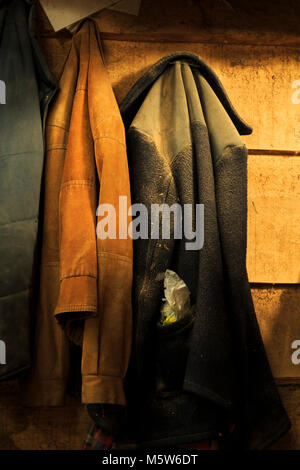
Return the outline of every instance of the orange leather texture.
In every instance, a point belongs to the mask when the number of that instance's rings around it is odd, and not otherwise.
[[[43,237],[40,294],[36,319],[35,349],[33,357],[34,363],[26,384],[27,403],[35,405],[58,405],[63,404],[69,365],[69,340],[82,345],[82,403],[107,403],[125,405],[123,382],[128,367],[132,336],[132,308],[131,299],[132,277],[132,239],[118,237],[119,215],[119,196],[127,196],[127,211],[125,215],[128,224],[131,220],[127,215],[130,204],[130,187],[124,129],[119,110],[102,58],[100,41],[96,24],[91,20],[86,20],[75,35],[59,84],[59,91],[49,111],[46,128],[45,187]],[[116,238],[99,239],[96,234],[97,219],[96,211],[99,204],[112,204],[116,212]]]

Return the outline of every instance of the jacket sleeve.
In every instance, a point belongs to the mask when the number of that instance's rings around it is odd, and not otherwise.
[[[89,112],[99,188],[98,208],[105,208],[104,204],[109,204],[115,216],[116,226],[112,221],[112,228],[116,231],[107,239],[98,231],[97,242],[98,270],[98,314],[96,318],[86,319],[84,331],[82,367],[83,381],[82,399],[84,403],[107,403],[125,405],[125,398],[123,388],[123,380],[127,370],[131,347],[132,312],[131,299],[132,277],[132,240],[126,235],[129,221],[128,210],[130,203],[130,188],[124,129],[119,111],[100,52],[99,41],[95,26],[90,22],[90,58],[88,84],[88,94]]]
[[[59,246],[60,268],[60,286],[58,300],[55,311],[56,318],[66,330],[70,339],[76,343],[81,344],[82,340],[82,320],[88,316],[95,316],[97,312],[97,260],[95,226],[96,198],[96,188],[97,184],[94,160],[94,152],[88,113],[87,89],[88,57],[89,52],[88,37],[84,26],[75,39],[75,45],[79,59],[79,71],[73,102],[71,118],[59,200]]]

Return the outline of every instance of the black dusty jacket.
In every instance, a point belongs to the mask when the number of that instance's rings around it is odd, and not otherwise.
[[[128,158],[131,178],[133,203],[144,203],[148,210],[148,226],[157,223],[150,217],[152,204],[189,205],[193,208],[193,229],[197,228],[196,204],[204,204],[204,243],[201,249],[187,249],[188,233],[181,239],[175,239],[173,223],[170,239],[137,239],[134,243],[134,307],[135,339],[131,367],[128,377],[129,414],[132,413],[141,445],[175,444],[225,436],[223,442],[227,445],[255,449],[266,448],[288,430],[290,425],[275,385],[266,355],[253,305],[246,269],[247,197],[247,150],[239,136],[252,133],[252,129],[237,115],[216,75],[200,58],[190,53],[180,52],[162,58],[134,85],[121,105],[121,111],[127,131]],[[163,327],[159,323],[160,307],[163,294],[163,282],[159,280],[167,268],[174,270],[185,282],[190,289],[192,301],[195,305],[195,315]]]

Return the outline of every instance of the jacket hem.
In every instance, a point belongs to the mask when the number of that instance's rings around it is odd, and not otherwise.
[[[253,449],[258,450],[262,450],[270,448],[276,442],[285,434],[291,429],[291,423],[289,419],[285,419],[277,428],[275,432],[273,430],[265,439],[265,440],[255,443],[250,447]]]
[[[184,382],[183,389],[184,391],[194,393],[197,395],[207,399],[212,402],[226,409],[230,409],[232,407],[232,403],[223,399],[219,395],[204,387],[189,381],[185,380]]]

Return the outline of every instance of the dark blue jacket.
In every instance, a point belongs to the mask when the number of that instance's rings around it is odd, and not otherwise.
[[[0,78],[3,90],[5,83],[5,104],[0,104],[0,340],[4,342],[6,347],[6,364],[0,364],[0,379],[11,378],[28,367],[30,363],[29,337],[32,302],[32,289],[36,263],[39,209],[44,152],[43,128],[48,104],[56,89],[48,69],[39,49],[35,32],[36,16],[35,5],[21,0],[0,1]]]

